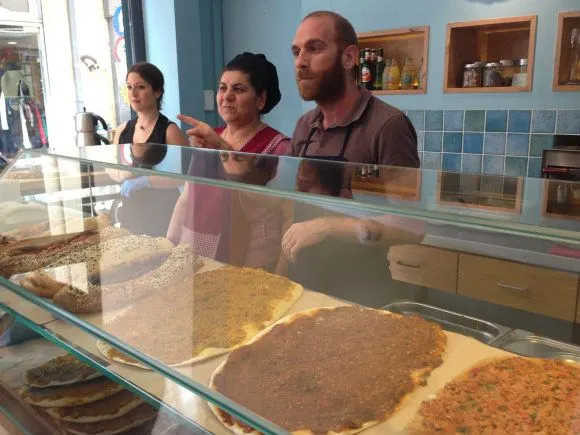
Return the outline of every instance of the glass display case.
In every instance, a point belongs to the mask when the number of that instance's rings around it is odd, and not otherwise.
[[[507,430],[506,416],[521,427],[548,431],[555,422],[573,433],[578,428],[579,328],[580,220],[546,215],[543,205],[544,180],[513,177],[469,180],[436,171],[385,167],[157,145],[132,144],[68,149],[53,154],[38,150],[23,151],[0,175],[0,387],[2,424],[18,433],[281,433],[352,433],[363,429],[369,434],[408,432]],[[521,404],[507,393],[516,384],[521,397],[543,393],[542,399]],[[487,376],[464,396],[465,382],[487,372]],[[548,409],[552,399],[565,404],[558,415]],[[457,392],[452,405],[446,404],[448,390]],[[438,407],[453,409],[443,417]]]

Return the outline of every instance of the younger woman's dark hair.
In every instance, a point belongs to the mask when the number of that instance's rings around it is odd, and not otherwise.
[[[245,52],[234,57],[224,68],[222,72],[231,71],[239,71],[248,74],[252,86],[257,94],[262,94],[265,90],[266,94],[265,104],[259,114],[265,114],[271,111],[278,103],[281,99],[281,93],[279,87],[279,81],[276,67],[266,59],[265,55],[261,54],[257,54]]]
[[[154,65],[150,63],[146,62],[140,62],[135,64],[128,70],[126,79],[130,73],[134,73],[138,74],[152,87],[153,91],[159,91],[160,95],[157,99],[157,106],[159,110],[161,109],[162,101],[164,93],[164,77],[162,72]]]
[[[160,163],[165,159],[167,152],[167,145],[161,144],[151,144],[132,144],[130,149],[131,151],[132,162],[133,160],[132,166],[141,168],[152,169],[156,165]],[[140,157],[136,156],[134,153],[133,147],[140,147],[146,149]]]

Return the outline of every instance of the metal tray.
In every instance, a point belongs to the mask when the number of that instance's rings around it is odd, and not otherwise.
[[[530,332],[516,329],[495,342],[492,346],[524,356],[556,359],[580,363],[580,347],[575,345],[565,343],[551,339],[537,336]]]
[[[503,326],[432,306],[411,301],[399,301],[383,306],[383,309],[393,312],[405,315],[416,314],[428,320],[438,323],[443,329],[471,337],[487,344],[491,343],[508,333],[511,329]]]

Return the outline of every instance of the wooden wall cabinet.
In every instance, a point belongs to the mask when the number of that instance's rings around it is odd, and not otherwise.
[[[573,84],[569,82],[573,60],[572,57],[571,43],[572,29],[576,28],[580,29],[580,10],[573,12],[563,12],[559,14],[558,23],[558,28],[556,42],[556,53],[554,69],[553,90],[556,91],[571,92],[575,91],[580,92],[580,82]],[[580,34],[577,39],[580,45]]]
[[[467,296],[497,304],[511,307],[562,319],[568,321],[574,321],[576,316],[576,308],[578,288],[578,275],[508,261],[462,253],[459,257],[458,278],[458,294]]]
[[[454,293],[456,292],[457,282],[457,270],[458,254],[457,252],[421,245],[397,245],[391,247],[388,254],[389,266],[392,278],[396,280]]]
[[[418,27],[413,27],[397,29],[368,32],[357,34],[359,45],[359,49],[369,48],[373,49],[383,48],[386,59],[396,59],[402,72],[406,57],[411,57],[420,71],[422,84],[420,88],[409,90],[376,90],[371,92],[376,95],[403,94],[425,94],[427,87],[428,55],[429,43],[429,26],[422,26]]]
[[[496,92],[530,92],[532,88],[537,22],[537,16],[518,17],[450,23],[447,27],[446,47],[445,51],[444,92],[467,93]],[[524,58],[528,60],[527,82],[525,86],[513,87],[489,87],[463,88],[463,75],[465,64],[480,61],[491,62],[505,59],[514,60]]]

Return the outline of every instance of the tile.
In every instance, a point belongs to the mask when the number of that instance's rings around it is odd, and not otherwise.
[[[531,110],[510,110],[509,113],[508,130],[509,132],[524,133],[529,133],[531,125]]]
[[[462,172],[471,173],[481,173],[482,167],[482,155],[466,154],[462,154]]]
[[[443,151],[446,152],[457,153],[461,153],[462,149],[463,137],[463,133],[449,133],[445,132],[443,138]]]
[[[485,125],[485,110],[466,110],[465,113],[465,125],[464,130],[471,132],[479,132],[484,131]]]
[[[427,110],[425,117],[425,130],[430,131],[443,131],[443,110]]]
[[[460,110],[450,110],[444,112],[444,131],[463,131],[463,123],[464,111]]]
[[[580,110],[559,110],[557,117],[557,133],[562,134],[580,134]]]
[[[486,132],[503,132],[507,131],[507,110],[489,110],[486,114]]]
[[[424,149],[425,137],[425,132],[423,131],[417,131],[417,142],[418,150],[421,151]]]
[[[423,110],[409,110],[407,115],[410,120],[414,126],[416,130],[425,130],[425,111]]]
[[[504,162],[505,156],[485,155],[483,157],[483,173],[488,174],[502,175],[504,171]]]
[[[443,153],[442,164],[442,170],[450,172],[461,172],[461,154]]]
[[[527,176],[531,178],[541,178],[541,169],[542,159],[540,158],[529,158],[528,169]]]
[[[463,143],[463,153],[479,154],[483,154],[483,141],[484,135],[481,133],[465,133]]]
[[[425,141],[424,150],[432,152],[441,152],[442,148],[442,132],[425,132]]]
[[[489,154],[504,155],[506,150],[506,133],[486,133],[484,141],[484,154]]]
[[[534,110],[532,116],[532,124],[531,129],[532,133],[555,133],[557,111],[553,110]]]
[[[441,168],[441,153],[433,152],[426,152],[424,153],[423,154],[423,163],[422,167],[425,169],[440,170]]]
[[[530,142],[530,156],[537,157],[542,157],[542,151],[545,149],[551,149],[554,144],[554,135],[548,135],[532,134]]]
[[[505,163],[505,175],[512,176],[517,176],[526,177],[527,173],[528,161],[528,157],[513,157],[507,156]]]
[[[514,156],[528,156],[529,152],[530,135],[528,134],[508,133],[507,137],[506,154]]]

